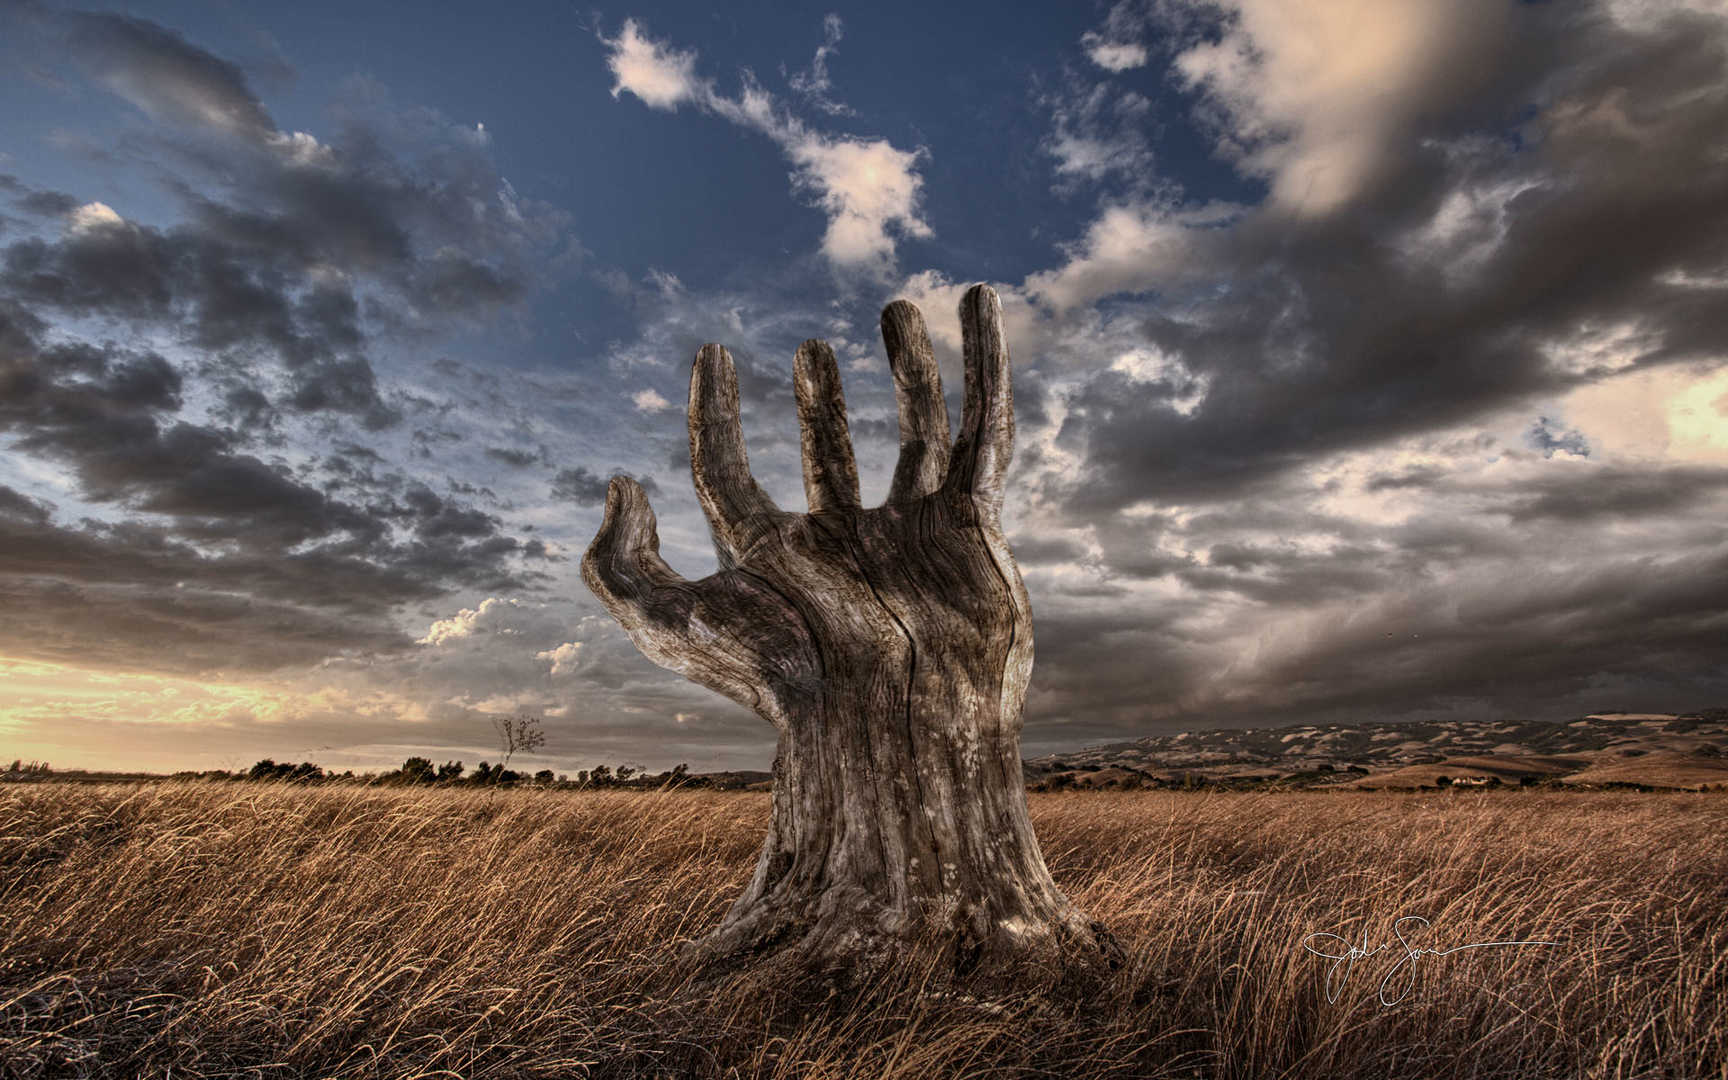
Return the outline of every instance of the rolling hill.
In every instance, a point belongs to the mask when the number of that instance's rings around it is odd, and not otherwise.
[[[1728,709],[1714,708],[1686,714],[1617,712],[1600,713],[1565,721],[1482,722],[1455,720],[1401,724],[1313,725],[1185,732],[1099,746],[1028,760],[1027,780],[1035,786],[1113,787],[1276,784],[1309,787],[1349,786],[1371,788],[1516,785],[1537,783],[1689,789],[1728,786]]]

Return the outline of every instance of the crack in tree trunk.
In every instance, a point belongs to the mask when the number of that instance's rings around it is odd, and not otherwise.
[[[904,713],[906,740],[912,766],[910,772],[916,805],[921,807],[926,804],[921,780],[917,767],[917,739],[913,705],[917,678],[918,646],[911,630],[887,603],[864,567],[861,559],[855,553],[852,560],[875,601],[893,621],[906,642],[908,650],[906,703]],[[935,834],[934,826],[926,821],[938,891],[944,889],[940,845]],[[854,529],[853,536],[862,548],[862,536]]]

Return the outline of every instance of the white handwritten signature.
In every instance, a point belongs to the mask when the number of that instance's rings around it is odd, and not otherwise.
[[[1478,942],[1441,949],[1429,948],[1412,944],[1406,934],[1433,929],[1428,919],[1418,916],[1403,916],[1394,921],[1393,932],[1404,952],[1380,982],[1378,994],[1380,1005],[1390,1007],[1402,1002],[1414,986],[1417,960],[1425,956],[1443,956],[1474,949],[1517,946],[1558,946],[1559,942],[1527,940]],[[1327,1003],[1336,1003],[1357,963],[1393,948],[1393,944],[1389,942],[1370,948],[1364,927],[1360,946],[1339,935],[1331,933],[1313,933],[1300,942],[1307,952],[1331,961],[1326,970]],[[1316,947],[1317,940],[1325,949]]]

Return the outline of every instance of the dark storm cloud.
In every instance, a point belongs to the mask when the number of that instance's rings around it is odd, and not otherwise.
[[[605,503],[610,478],[629,474],[617,471],[604,478],[584,467],[562,469],[553,477],[551,495],[555,498],[568,500],[580,506],[596,506]],[[649,495],[658,494],[659,488],[651,476],[635,477]]]
[[[226,202],[187,192],[193,227],[218,242],[244,251],[269,251],[295,267],[332,266],[367,276],[389,287],[398,302],[375,314],[412,326],[453,317],[482,316],[520,300],[529,290],[520,257],[524,249],[562,231],[562,216],[512,198],[479,141],[471,133],[446,125],[403,121],[383,99],[353,113],[328,144],[288,135],[254,150],[187,148],[189,160],[230,183]]]
[[[344,501],[298,480],[287,468],[247,453],[237,432],[174,419],[184,390],[182,374],[159,355],[79,343],[43,345],[36,339],[42,324],[14,304],[0,302],[0,432],[13,437],[12,449],[64,466],[86,500],[165,518],[163,525],[88,523],[80,529],[62,528],[7,488],[7,535],[0,547],[0,577],[17,594],[61,605],[9,626],[13,654],[46,655],[30,640],[59,641],[105,622],[116,657],[183,639],[185,663],[214,663],[221,625],[238,620],[227,601],[184,593],[184,585],[257,600],[254,644],[235,641],[234,665],[296,662],[344,637],[336,628],[342,619],[354,620],[359,642],[395,641],[377,622],[401,602],[430,599],[454,587],[506,590],[524,587],[531,578],[508,569],[523,545],[503,532],[499,519],[413,485],[401,497],[363,503]],[[161,622],[171,609],[174,633],[158,625],[156,638],[125,644],[118,638]],[[56,637],[41,630],[56,609],[77,624]],[[349,446],[339,460],[382,461],[374,451]],[[282,637],[280,653],[268,653],[271,627]],[[216,545],[221,555],[202,554],[194,544]]]
[[[523,545],[522,552],[522,558],[549,562],[562,562],[567,561],[566,557],[554,553],[545,541],[536,538],[530,540]]]
[[[526,292],[525,284],[513,273],[454,252],[441,251],[418,267],[411,281],[410,293],[421,302],[438,310],[459,311],[474,309],[486,310],[507,305],[521,298]]]
[[[1367,544],[1346,542],[1341,533],[1361,534],[1362,530],[1325,514],[1246,504],[1194,517],[1181,526],[1162,516],[1108,520],[1093,528],[1104,554],[1099,568],[1108,576],[1143,581],[1172,580],[1197,594],[1228,592],[1258,604],[1296,608],[1337,598],[1370,594],[1399,585],[1399,574],[1409,570],[1409,560],[1396,552]],[[1239,539],[1208,542],[1217,536],[1239,536],[1245,532],[1256,536],[1323,533],[1333,540],[1325,550],[1303,550],[1285,541]]]
[[[1175,624],[1175,610],[1099,610],[1097,606],[1052,608],[1048,604],[1038,609],[1035,627],[1037,667],[1027,704],[1027,726],[1024,739],[1028,753],[1145,733],[1194,691],[1197,675],[1188,633]]]
[[[1487,698],[1500,713],[1539,708],[1547,716],[1599,686],[1617,687],[1655,708],[1687,708],[1728,689],[1720,663],[1721,612],[1728,609],[1728,555],[1713,551],[1652,562],[1634,559],[1505,590],[1498,595],[1472,596],[1466,605],[1433,589],[1421,590],[1338,633],[1286,665],[1268,667],[1265,677],[1278,680],[1291,704],[1329,709],[1383,709],[1390,699],[1406,709],[1423,702]]]
[[[395,541],[342,538],[304,550],[288,551],[242,532],[244,544],[213,555],[187,540],[225,538],[217,530],[200,537],[195,529],[128,523],[61,526],[42,513],[8,513],[12,503],[0,491],[0,588],[21,602],[0,632],[0,653],[109,667],[167,668],[178,671],[261,670],[309,663],[335,653],[401,649],[409,643],[387,617],[404,603],[433,600],[455,585],[492,590],[522,588],[524,580],[504,569],[504,557],[518,553],[521,545],[442,503],[428,514],[408,513],[409,534]],[[293,535],[313,532],[302,524]]]
[[[332,493],[347,491],[360,492],[369,494],[399,490],[408,482],[404,475],[389,468],[383,456],[370,448],[354,444],[343,444],[336,447],[319,459],[318,466],[330,477],[323,483],[323,490]]]
[[[290,391],[280,405],[301,412],[329,411],[352,414],[374,429],[399,420],[399,410],[383,401],[368,357],[360,307],[352,284],[328,279],[320,249],[303,247],[303,238],[283,247],[270,247],[261,236],[242,238],[189,224],[166,229],[116,222],[76,228],[53,240],[37,237],[16,241],[0,251],[0,290],[35,309],[157,328],[177,336],[188,345],[223,359],[237,381],[259,356],[274,359],[288,371]],[[419,297],[439,311],[463,311],[458,296]],[[258,389],[240,384],[254,395],[247,411],[259,414]],[[410,283],[419,270],[409,264],[401,269]]]
[[[9,522],[4,533],[6,544],[0,551],[0,569],[6,577],[54,579],[74,585],[171,589],[190,587],[255,596],[275,601],[363,616],[393,604],[435,597],[442,588],[401,568],[326,550],[295,553],[235,550],[219,554],[204,553],[167,527],[132,521],[109,524],[89,520],[73,528],[43,518]]]
[[[263,358],[277,361],[289,372],[287,392],[271,405],[293,411],[350,413],[374,430],[397,422],[401,410],[383,400],[367,349],[378,333],[418,333],[453,319],[481,318],[527,295],[522,257],[530,246],[557,241],[565,220],[548,208],[519,199],[490,162],[481,132],[456,128],[427,111],[397,110],[374,84],[354,83],[335,140],[279,131],[237,67],[147,19],[101,13],[46,13],[27,7],[15,27],[47,27],[70,56],[106,86],[155,117],[175,122],[178,133],[145,141],[128,152],[167,155],[193,173],[168,184],[186,206],[188,219],[169,228],[109,220],[90,221],[52,237],[18,239],[0,253],[0,289],[37,309],[163,330],[227,363],[234,381],[252,393],[236,410],[254,423],[268,422],[259,387],[241,376]],[[20,198],[37,214],[66,214],[78,205],[75,195],[27,190]]]
[[[286,405],[295,410],[305,412],[329,411],[355,415],[367,430],[379,430],[393,426],[401,420],[401,411],[385,404],[380,396],[375,371],[363,358],[351,357],[318,364],[298,373],[292,392],[286,399]]]
[[[145,19],[111,13],[69,12],[53,17],[64,29],[70,50],[116,93],[152,115],[189,126],[213,126],[260,139],[275,130],[273,121],[250,89],[240,68],[195,46],[177,32]]]
[[[483,450],[487,457],[514,468],[524,468],[544,462],[546,456],[543,448],[536,451],[532,451],[520,448],[502,447],[487,447]]]
[[[1728,469],[1697,466],[1608,465],[1582,459],[1561,465],[1527,453],[1452,474],[1437,469],[1384,491],[1398,499],[1419,498],[1418,509],[1386,525],[1318,509],[1328,491],[1292,480],[1253,499],[1220,502],[1198,515],[1106,519],[1091,528],[1104,557],[1097,569],[1125,587],[1119,598],[1077,608],[1065,585],[1030,574],[1038,622],[1038,692],[1029,705],[1028,738],[1054,747],[1077,737],[1100,738],[1198,726],[1412,718],[1458,709],[1475,716],[1564,716],[1631,703],[1654,710],[1694,708],[1728,690],[1719,665],[1722,592],[1715,584],[1727,557],[1720,527]]]
[[[338,504],[252,456],[238,452],[239,438],[231,431],[164,420],[180,406],[182,376],[156,353],[134,353],[79,344],[40,347],[0,308],[0,394],[0,429],[16,436],[15,448],[68,466],[88,499],[182,518],[189,533],[281,549],[346,529],[376,542],[379,532],[364,515]]]
[[[33,190],[15,200],[19,208],[30,214],[46,217],[55,217],[67,214],[79,205],[79,200],[72,196],[63,192],[44,190]]]
[[[1167,541],[1171,536],[1171,522],[1158,514],[1130,519],[1120,518],[1100,522],[1092,529],[1102,550],[1102,564],[1109,574],[1142,579],[1162,578],[1194,562],[1192,557],[1167,545]]]
[[[1370,478],[1364,487],[1370,492],[1375,492],[1428,487],[1445,476],[1445,470],[1434,466],[1422,467],[1418,466],[1405,469],[1396,473],[1379,473]]]
[[[474,539],[490,537],[500,524],[493,516],[443,498],[422,484],[415,484],[406,491],[400,502],[392,502],[388,509],[375,508],[374,513],[412,523],[417,535],[428,540],[445,538]]]
[[[401,646],[401,636],[382,621],[402,603],[431,600],[455,588],[507,591],[535,587],[545,575],[513,569],[521,558],[547,559],[544,543],[530,551],[495,517],[410,479],[373,449],[340,442],[299,473],[260,447],[283,447],[289,419],[318,417],[327,431],[373,432],[395,425],[419,400],[385,390],[372,359],[379,343],[490,315],[526,295],[525,257],[563,231],[563,218],[516,196],[491,163],[482,132],[457,128],[427,110],[398,110],[374,84],[349,85],[334,139],[280,131],[238,66],[141,17],[20,7],[6,27],[29,33],[162,124],[121,143],[118,151],[160,176],[185,213],[167,226],[126,220],[126,208],[85,207],[79,196],[6,183],[11,200],[44,224],[0,247],[0,426],[12,450],[64,470],[83,499],[141,519],[65,527],[27,496],[7,488],[0,509],[10,529],[0,579],[17,597],[35,597],[40,619],[12,624],[1,652],[47,656],[28,641],[102,641],[95,663],[123,665],[155,648],[173,651],[185,668],[220,664],[225,626],[233,630],[232,667],[307,663],[333,651]],[[63,611],[67,626],[52,632],[53,610]]]
[[[1076,541],[1062,537],[1042,537],[1035,535],[1017,535],[1010,538],[1015,561],[1022,566],[1029,566],[1082,561],[1088,555],[1087,549]]]
[[[96,669],[164,671],[187,675],[269,671],[307,666],[346,652],[378,652],[407,648],[411,641],[387,625],[359,623],[352,615],[199,590],[147,589],[132,585],[76,586],[56,580],[0,577],[0,601],[11,614],[0,631],[0,648],[6,655]]]
[[[1504,510],[1515,522],[1553,521],[1582,524],[1611,518],[1672,518],[1684,511],[1700,509],[1718,493],[1728,489],[1728,469],[1696,467],[1639,470],[1627,468],[1600,469],[1579,475],[1544,476],[1528,482]]]
[[[48,519],[51,511],[49,507],[5,485],[0,485],[0,517],[7,517],[27,522],[40,523]]]
[[[1443,71],[1411,98],[1445,106],[1387,112],[1383,159],[1343,204],[1303,214],[1276,200],[1184,224],[1183,210],[1148,199],[1109,241],[1131,247],[1135,227],[1149,228],[1143,263],[1077,245],[1066,268],[1027,279],[1028,298],[1051,305],[1048,329],[1061,330],[1063,308],[1118,289],[1155,291],[1103,304],[1107,320],[1137,313],[1139,337],[1100,343],[1092,370],[1071,369],[1056,446],[1081,465],[1022,455],[1037,520],[1090,534],[1095,558],[1029,543],[1039,646],[1026,738],[1049,745],[1198,726],[1410,718],[1447,712],[1553,718],[1628,703],[1656,710],[1694,708],[1728,692],[1720,663],[1725,469],[1641,458],[1609,418],[1551,412],[1574,391],[1614,378],[1663,386],[1728,358],[1728,35],[1720,16],[1665,4],[1620,23],[1601,5],[1516,5],[1515,32],[1495,49],[1472,53],[1469,79]],[[1116,594],[1082,600],[1086,568]],[[1100,309],[1073,308],[1082,339]],[[1634,413],[1660,433],[1668,417]]]
[[[1295,607],[1341,598],[1350,598],[1376,593],[1399,584],[1399,580],[1376,564],[1375,553],[1358,549],[1339,548],[1320,556],[1265,552],[1257,553],[1253,564],[1210,563],[1206,566],[1185,566],[1176,573],[1191,588],[1204,591],[1231,591],[1257,603]]]
[[[7,515],[0,511],[0,592],[6,594],[9,617],[0,628],[0,653],[91,666],[179,671],[264,670],[316,661],[326,655],[402,648],[408,643],[383,616],[397,604],[434,597],[442,591],[440,585],[404,567],[330,551],[231,550],[220,555],[202,552],[169,528],[135,522],[59,525],[45,514]]]
[[[1587,332],[1629,323],[1650,330],[1633,363],[1646,366],[1721,355],[1728,350],[1728,309],[1717,288],[1678,283],[1677,276],[1717,280],[1728,267],[1728,40],[1716,18],[1681,9],[1636,32],[1583,5],[1520,5],[1520,32],[1500,71],[1444,115],[1422,115],[1398,133],[1396,160],[1378,184],[1332,215],[1297,222],[1272,209],[1252,212],[1227,229],[1194,230],[1191,285],[1171,289],[1144,327],[1147,339],[1209,382],[1206,399],[1192,417],[1181,417],[1166,404],[1177,388],[1130,383],[1114,372],[1096,377],[1074,395],[1061,435],[1063,446],[1086,452],[1089,469],[1062,499],[1075,514],[1096,515],[1145,499],[1184,502],[1224,499],[1324,454],[1457,423],[1490,409],[1600,378],[1618,368],[1555,366],[1549,352]],[[1503,234],[1473,219],[1466,240],[1488,237],[1477,250],[1425,232],[1449,199],[1503,200]]]
[[[293,389],[286,406],[303,411],[333,410],[358,415],[372,427],[388,423],[395,413],[379,396],[370,364],[358,351],[361,341],[354,299],[344,288],[305,286],[309,264],[269,249],[243,249],[225,244],[190,226],[162,230],[126,223],[107,223],[70,230],[58,240],[31,238],[15,242],[0,252],[0,290],[32,308],[168,331],[196,348],[230,358],[230,367],[240,370],[243,360],[261,355],[277,359],[291,374]],[[262,391],[246,387],[256,400]],[[250,412],[262,411],[254,400]]]
[[[1197,727],[1408,719],[1452,710],[1479,717],[1552,719],[1612,707],[1666,710],[1694,708],[1728,693],[1719,646],[1728,555],[1710,545],[1667,558],[1637,552],[1578,559],[1581,538],[1517,534],[1494,561],[1491,528],[1479,526],[1432,545],[1426,560],[1416,546],[1378,553],[1345,550],[1319,555],[1214,550],[1207,566],[1182,569],[1182,596],[1079,609],[1058,601],[1059,590],[1036,590],[1038,670],[1028,708],[1027,743],[1053,747]],[[1210,613],[1235,611],[1243,602],[1264,609],[1270,618],[1247,625],[1215,622]],[[1547,565],[1512,562],[1545,540],[1554,557]],[[1458,576],[1438,571],[1458,564],[1479,583],[1460,587]]]

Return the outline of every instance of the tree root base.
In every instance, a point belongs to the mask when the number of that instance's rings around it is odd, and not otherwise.
[[[960,932],[885,933],[855,924],[819,925],[785,919],[729,920],[714,932],[683,947],[680,960],[687,973],[702,981],[741,979],[777,992],[816,993],[824,997],[911,992],[970,1001],[1024,1000],[1029,996],[1091,998],[1100,993],[1128,961],[1123,947],[1102,924],[1078,919],[1037,933],[997,934],[984,938]]]

